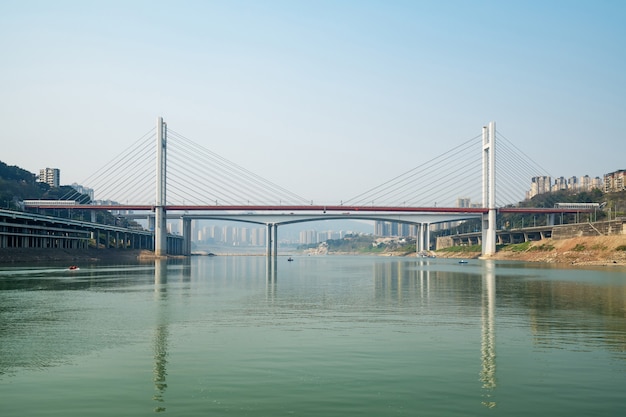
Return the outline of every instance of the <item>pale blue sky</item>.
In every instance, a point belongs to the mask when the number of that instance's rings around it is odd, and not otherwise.
[[[0,1],[0,122],[2,126],[2,161],[34,172],[43,167],[60,167],[62,183],[80,182],[153,127],[157,116],[163,116],[169,127],[228,159],[307,198],[329,203],[348,198],[480,134],[483,124],[495,119],[499,131],[555,176],[597,176],[626,167],[626,1],[248,1]]]

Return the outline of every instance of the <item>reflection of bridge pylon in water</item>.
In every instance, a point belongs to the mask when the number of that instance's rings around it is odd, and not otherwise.
[[[166,367],[167,363],[167,345],[169,332],[165,318],[159,313],[159,320],[154,334],[153,343],[154,364],[153,375],[153,380],[155,387],[155,393],[152,399],[159,403],[153,411],[160,412],[166,411],[163,405],[164,399],[164,394],[167,387],[166,379],[167,371]],[[155,295],[157,303],[157,308],[161,311],[160,305],[166,296],[166,290],[164,286],[167,282],[167,261],[163,259],[155,259]]]
[[[495,302],[496,298],[495,273],[495,264],[491,261],[485,261],[485,268],[482,281],[482,329],[481,358],[482,366],[480,374],[480,379],[482,383],[483,395],[482,405],[491,408],[496,406],[496,402],[493,397],[496,386],[495,320]]]

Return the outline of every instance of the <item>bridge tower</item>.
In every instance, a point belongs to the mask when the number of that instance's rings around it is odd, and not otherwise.
[[[155,256],[160,257],[167,255],[167,234],[166,199],[166,159],[167,137],[167,126],[162,117],[157,117],[157,139],[156,144],[157,148],[156,161],[156,186],[155,215]]]
[[[484,208],[489,208],[488,213],[482,215],[482,256],[495,254],[496,250],[496,219],[495,186],[495,122],[491,121],[488,126],[484,126],[482,134],[483,142],[482,167],[482,204]]]

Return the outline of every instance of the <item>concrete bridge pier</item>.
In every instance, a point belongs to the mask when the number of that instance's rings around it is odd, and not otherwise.
[[[272,256],[276,259],[278,252],[278,232],[277,234],[278,228],[278,223],[266,223],[267,230],[266,237],[266,253],[268,257]]]
[[[182,251],[182,255],[187,256],[191,256],[191,245],[192,223],[192,219],[182,217],[181,219],[182,223],[183,243]]]
[[[266,226],[267,227],[266,234],[266,254],[268,258],[272,256],[272,241],[273,243],[272,234],[272,226],[274,226],[270,223],[267,223]]]
[[[416,246],[419,253],[423,251],[423,240],[424,242],[423,233],[423,225],[424,224],[420,223],[417,226]]]
[[[430,223],[420,223],[416,225],[417,229],[416,246],[416,250],[419,252],[427,251],[430,250]]]

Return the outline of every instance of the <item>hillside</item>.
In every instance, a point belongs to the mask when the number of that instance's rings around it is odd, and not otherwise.
[[[51,187],[47,183],[38,182],[35,174],[16,166],[10,166],[0,160],[0,207],[8,209],[19,209],[19,202],[24,200],[33,199],[71,199],[78,200],[82,202],[89,202],[89,197],[79,193],[69,186]]]

